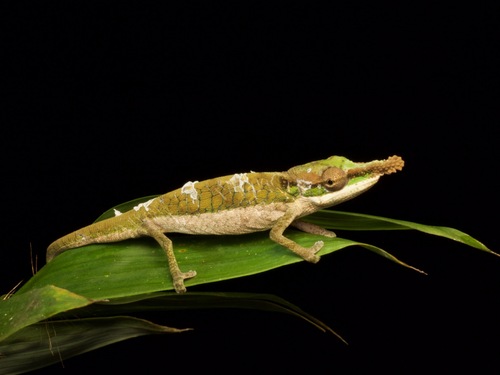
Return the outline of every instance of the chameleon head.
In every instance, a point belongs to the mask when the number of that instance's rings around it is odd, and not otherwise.
[[[289,178],[288,182],[289,186],[288,189],[291,194],[307,197],[310,202],[321,208],[329,207],[338,204],[355,197],[367,190],[375,184],[382,175],[395,173],[403,168],[404,162],[400,156],[392,156],[384,160],[377,160],[366,163],[356,163],[340,156],[332,156],[330,158],[305,164],[291,168],[288,172]]]

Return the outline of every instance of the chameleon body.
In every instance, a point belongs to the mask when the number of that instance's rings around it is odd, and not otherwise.
[[[115,212],[116,216],[90,225],[67,235],[52,243],[47,250],[47,262],[66,250],[94,243],[105,243],[146,236],[152,237],[159,243],[166,253],[175,290],[179,293],[186,291],[183,280],[196,276],[196,271],[181,272],[176,260],[172,242],[165,234],[173,232],[200,235],[204,234],[231,235],[270,230],[270,238],[309,262],[316,263],[319,259],[317,253],[324,244],[319,240],[310,248],[303,247],[283,235],[285,229],[291,225],[306,232],[334,238],[334,233],[318,226],[301,221],[300,218],[319,210],[341,203],[366,191],[377,182],[380,176],[393,173],[402,169],[404,162],[399,156],[393,156],[385,160],[377,160],[367,163],[354,163],[343,157],[333,156],[326,159],[294,167],[284,172],[258,172],[240,173],[202,181],[189,182],[180,188],[145,202],[124,213]]]

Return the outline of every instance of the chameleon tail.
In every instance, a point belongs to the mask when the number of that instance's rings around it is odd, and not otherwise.
[[[50,244],[46,253],[46,262],[50,262],[54,257],[67,250],[80,247],[91,244],[100,243],[106,243],[119,241],[140,236],[140,234],[129,229],[125,226],[117,224],[118,217],[115,217],[96,223],[90,225],[73,232],[62,237]],[[122,219],[120,215],[120,220]]]

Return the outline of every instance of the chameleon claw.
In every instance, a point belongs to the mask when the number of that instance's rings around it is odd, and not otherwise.
[[[303,258],[307,261],[313,263],[317,263],[320,259],[320,257],[315,253],[319,252],[324,245],[324,241],[317,241],[313,246],[308,249],[307,250],[306,248],[307,252]]]
[[[184,293],[186,292],[186,288],[184,284],[184,280],[191,278],[196,276],[196,271],[190,270],[190,271],[183,273],[184,272],[179,272],[174,275],[172,275],[174,288],[177,293]]]

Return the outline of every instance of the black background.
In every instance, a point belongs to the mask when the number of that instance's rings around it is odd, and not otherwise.
[[[459,228],[499,251],[497,223],[498,101],[498,27],[493,10],[484,5],[454,4],[448,6],[356,4],[345,2],[327,6],[315,4],[186,4],[179,6],[133,3],[46,2],[41,4],[2,10],[3,46],[1,151],[3,197],[0,283],[3,293],[31,275],[30,248],[42,267],[46,246],[60,236],[89,223],[109,207],[134,198],[167,192],[186,182],[246,171],[278,171],[335,154],[362,162],[400,154],[407,162],[403,172],[383,178],[373,189],[338,209]],[[364,233],[346,232],[338,235],[379,245],[403,260],[429,273],[427,277],[396,265],[361,248],[351,248],[325,257],[316,265],[301,263],[252,277],[194,287],[189,290],[263,292],[283,297],[331,326],[350,342],[349,347],[295,318],[271,313],[231,310],[160,314],[149,318],[161,324],[196,328],[187,334],[136,338],[68,360],[35,373],[72,374],[141,368],[141,372],[185,370],[218,372],[323,371],[334,373],[449,371],[470,367],[481,373],[493,373],[499,363],[499,325],[500,259],[448,240],[411,232]]]

